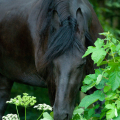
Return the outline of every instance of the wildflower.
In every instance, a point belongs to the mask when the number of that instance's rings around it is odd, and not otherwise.
[[[2,117],[2,120],[19,120],[17,115],[15,114],[7,114],[7,115]]]
[[[36,102],[36,97],[30,96],[29,97],[27,93],[23,93],[23,97],[22,98],[19,94],[17,97],[9,99],[11,100],[6,102],[6,103],[15,104],[17,106],[21,106],[26,107],[33,106],[37,101]]]
[[[38,109],[36,110],[41,110],[45,111],[48,110],[52,111],[52,107],[44,103],[45,104],[39,104],[33,107],[36,108]]]

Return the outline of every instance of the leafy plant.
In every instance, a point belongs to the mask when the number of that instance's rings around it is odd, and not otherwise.
[[[106,101],[105,102],[103,105],[101,114],[99,119],[103,119],[104,115],[105,116],[107,120],[114,119],[112,120],[116,120],[120,118],[120,89],[119,91],[120,85],[120,43],[113,35],[108,32],[105,32],[100,34],[106,36],[106,38],[104,39],[99,39],[99,37],[95,43],[95,46],[89,46],[86,52],[83,57],[85,57],[90,54],[91,54],[91,57],[95,64],[97,64],[98,67],[102,65],[104,65],[107,67],[103,68],[99,68],[95,70],[95,74],[90,74],[86,76],[83,82],[82,91],[85,92],[86,92],[93,87],[96,87],[98,90],[94,92],[94,93],[83,98],[79,106],[82,107],[84,107],[86,111],[86,108],[90,105],[98,100],[102,101]],[[90,112],[91,110],[91,109],[87,111]],[[93,118],[95,117],[91,116],[89,117],[93,117]],[[107,58],[105,57],[108,56]],[[106,41],[106,45],[105,43]]]
[[[43,112],[42,113],[37,120],[39,120],[42,116],[42,114],[44,118],[40,120],[48,120],[46,119],[50,120],[54,120],[53,119],[47,112],[44,111],[48,110],[52,111],[52,107],[48,105],[47,106],[44,102],[44,104],[39,104],[33,107],[36,108],[38,109],[36,110],[42,110]]]
[[[15,104],[17,113],[17,115],[15,114],[9,114],[5,116],[2,117],[3,120],[10,120],[8,119],[13,120],[20,120],[18,109],[18,105],[19,106],[25,107],[25,120],[26,120],[26,108],[30,107],[34,105],[36,105],[34,104],[38,101],[36,101],[36,97],[32,96],[28,96],[28,94],[27,93],[23,93],[23,97],[22,98],[19,94],[17,97],[13,98],[11,98],[9,102],[8,100],[6,103]],[[42,116],[43,114],[44,119],[40,119],[43,120],[54,120],[50,118],[52,118],[48,113],[44,112],[48,110],[52,111],[52,107],[48,105],[44,104],[39,104],[33,107],[36,108],[38,110],[42,110],[43,111],[41,115],[39,116],[37,120],[39,120]]]
[[[5,103],[15,104],[18,117],[19,120],[20,120],[19,114],[18,111],[18,106],[22,106],[25,107],[25,120],[26,120],[26,108],[34,105],[37,101],[36,102],[36,97],[30,96],[29,97],[27,93],[23,93],[23,97],[22,97],[19,95],[13,99],[11,97],[10,101],[8,101]]]

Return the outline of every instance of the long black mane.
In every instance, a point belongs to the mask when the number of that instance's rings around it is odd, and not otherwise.
[[[58,12],[59,17],[61,24],[59,28],[60,29],[56,31],[56,33],[51,36],[48,40],[48,46],[46,51],[45,52],[45,56],[44,54],[43,60],[46,65],[47,62],[47,64],[51,62],[56,58],[60,56],[65,53],[65,52],[70,50],[74,48],[75,47],[83,53],[85,52],[84,46],[82,45],[82,41],[81,41],[76,38],[77,26],[77,20],[71,16],[70,15],[69,10],[68,3],[60,0],[57,0],[57,2],[53,1],[53,2],[50,0],[49,2],[49,6],[47,3],[47,8],[44,8],[48,10],[48,12],[44,14],[47,14],[45,15],[41,14],[41,16],[44,16],[44,19],[47,18],[45,22],[43,21],[41,26],[40,36],[43,41],[45,36],[49,29],[49,33],[51,32],[50,29],[50,25],[51,17],[53,13],[54,9]],[[44,0],[46,1],[48,0]],[[62,9],[63,8],[65,9]]]
[[[48,41],[48,48],[45,54],[46,59],[48,62],[52,62],[51,61],[65,53],[66,51],[70,50],[74,47],[77,47],[80,51],[82,47],[83,48],[81,43],[77,40],[75,36],[77,29],[77,21],[73,18],[71,17],[69,17],[61,23],[62,25],[55,35],[52,36]]]

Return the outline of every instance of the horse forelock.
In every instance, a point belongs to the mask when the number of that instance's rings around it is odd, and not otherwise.
[[[63,0],[57,0],[53,1],[54,6],[52,6],[54,11],[55,10],[56,10],[58,14],[61,24],[59,28],[55,33],[55,34],[52,34],[51,31],[49,30],[48,29],[49,33],[47,34],[51,34],[48,40],[48,42],[47,49],[43,57],[42,62],[43,60],[43,65],[47,65],[53,61],[53,60],[57,58],[63,54],[67,51],[72,50],[74,48],[76,48],[83,53],[84,53],[84,46],[82,45],[82,41],[79,41],[76,36],[77,28],[77,20],[71,16],[69,9],[69,3],[68,5],[67,1]],[[46,26],[46,27],[43,27],[43,30],[39,33],[41,33],[41,36],[45,36],[44,34],[46,31],[46,29],[48,24],[50,28],[50,22],[48,21],[49,22]],[[43,41],[44,43],[44,38]]]
[[[69,16],[66,20],[62,21],[61,25],[62,25],[58,31],[48,40],[48,48],[44,56],[45,60],[44,58],[45,63],[48,63],[46,64],[50,63],[56,58],[60,56],[66,52],[67,51],[69,51],[73,49],[73,48],[77,48],[80,52],[84,53],[84,48],[82,44],[76,37],[77,27],[77,23],[76,19],[73,18]]]

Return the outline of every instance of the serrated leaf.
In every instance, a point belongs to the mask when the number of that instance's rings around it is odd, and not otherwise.
[[[85,57],[93,52],[94,52],[95,48],[96,47],[90,46],[89,46],[87,50],[83,56],[81,57],[84,58]]]
[[[95,43],[94,43],[97,48],[102,48],[100,47],[104,46],[104,41],[99,38],[98,37]]]
[[[96,90],[93,94],[85,96],[81,101],[80,105],[78,106],[82,107],[85,107],[86,108],[90,105],[98,100],[103,101],[105,98],[105,96],[102,91],[97,90],[97,92]],[[88,100],[89,100],[89,101],[88,102]]]
[[[111,119],[115,117],[115,113],[113,109],[111,110],[110,110],[106,113],[106,117],[108,119],[106,120]]]
[[[93,52],[91,56],[93,61],[94,61],[95,64],[96,62],[98,67],[99,66],[105,57],[107,53],[106,52],[103,48],[96,48],[94,52]]]
[[[115,104],[107,104],[105,107],[108,109],[114,109],[115,108]]]
[[[118,116],[117,110],[115,104],[113,103],[111,104],[107,104],[105,107],[105,108],[110,109],[106,114],[106,118],[109,119],[111,119]]]

